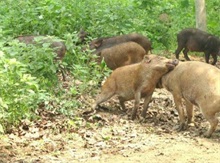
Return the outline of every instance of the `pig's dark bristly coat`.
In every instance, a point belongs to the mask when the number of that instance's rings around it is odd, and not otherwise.
[[[183,49],[184,56],[186,60],[190,60],[189,56],[188,58],[188,53],[189,51],[204,52],[205,54],[205,59],[206,63],[209,63],[210,54],[213,58],[213,60],[212,64],[215,65],[217,61],[217,55],[220,55],[220,39],[217,37],[201,30],[194,28],[188,28],[181,31],[177,34],[177,40],[178,46],[175,52],[176,58],[179,59],[179,54]]]
[[[91,50],[95,49],[94,54],[96,54],[100,53],[103,49],[111,47],[117,45],[121,43],[133,41],[131,42],[135,42],[140,45],[145,49],[146,53],[146,54],[152,49],[151,44],[151,43],[148,38],[140,34],[136,33],[130,33],[132,34],[128,34],[116,36],[111,37],[99,38],[92,41],[91,42],[89,46],[90,46],[90,50]]]

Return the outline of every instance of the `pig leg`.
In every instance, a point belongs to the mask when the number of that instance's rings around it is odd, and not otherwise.
[[[118,66],[112,58],[113,57],[109,56],[107,54],[104,56],[104,60],[108,68],[112,69],[110,70],[115,70]]]
[[[131,119],[134,120],[136,118],[137,110],[139,107],[141,95],[141,92],[139,91],[135,93],[135,102],[134,107],[132,111],[132,115]]]
[[[102,91],[100,95],[98,95],[95,103],[93,106],[94,111],[96,107],[96,106],[102,103],[103,102],[104,102],[112,97],[115,93],[110,91],[111,92],[107,92],[110,90],[106,91]]]
[[[187,120],[187,124],[189,124],[193,122],[193,116],[194,118],[193,113],[193,104],[192,104],[188,101],[186,101],[186,106]]]
[[[179,54],[182,50],[184,47],[185,46],[179,45],[178,46],[178,47],[175,52],[176,58],[177,59],[179,59]]]
[[[212,65],[215,65],[217,61],[217,55],[211,54],[213,58],[213,60]]]
[[[150,102],[152,97],[152,92],[150,95],[145,98],[143,107],[142,116],[144,119],[146,117],[146,113],[148,109],[148,106]]]
[[[189,59],[187,52],[188,54],[189,49],[185,48],[183,51],[184,55],[184,58],[189,61],[190,61],[190,57]]]
[[[209,63],[210,54],[209,53],[205,53],[205,59],[206,63]],[[216,59],[217,59],[217,58],[216,57]]]
[[[205,113],[203,112],[204,117],[209,121],[210,125],[209,129],[208,130],[204,135],[205,137],[210,138],[212,134],[216,129],[218,123],[218,119],[216,118],[215,113],[210,112],[212,113],[206,112]],[[203,110],[202,108],[201,110]]]
[[[64,81],[66,81],[65,71],[62,67],[61,70],[61,72],[63,80]]]
[[[119,101],[123,111],[127,110],[126,109],[125,104],[124,105],[125,100],[123,98],[119,97],[118,96],[119,100]]]
[[[217,61],[217,55],[211,54],[213,58],[212,66],[213,65],[215,65]],[[205,59],[206,63],[209,63],[210,53],[205,53]]]
[[[182,102],[182,97],[178,95],[174,95],[173,98],[174,96],[174,102],[176,106],[176,108],[178,112],[180,123],[180,125],[177,130],[180,131],[184,129],[185,125],[185,119],[183,107]]]

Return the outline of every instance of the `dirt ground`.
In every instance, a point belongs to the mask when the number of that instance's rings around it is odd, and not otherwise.
[[[162,162],[177,163],[215,163],[219,162],[220,148],[220,136],[219,125],[216,131],[210,139],[204,138],[203,133],[207,130],[208,124],[196,107],[195,112],[195,125],[191,125],[186,131],[177,132],[175,129],[178,124],[178,117],[173,103],[171,93],[160,89],[155,91],[152,102],[148,111],[148,114],[144,122],[138,118],[134,121],[129,120],[128,115],[119,109],[119,106],[116,97],[102,105],[112,110],[101,108],[96,114],[89,116],[88,115],[79,117],[73,121],[65,118],[60,115],[52,115],[42,116],[42,120],[34,122],[23,122],[23,124],[17,131],[7,135],[1,136],[0,147],[0,162],[4,163],[8,162],[12,163],[68,163],[72,162],[109,163],[131,163],[135,162],[154,163]],[[127,102],[127,107],[132,108],[133,102]]]
[[[103,103],[99,109],[95,114],[90,114],[85,111],[86,107],[79,109],[75,117],[69,119],[51,111],[38,111],[42,118],[33,122],[27,121],[23,121],[20,127],[14,130],[10,134],[4,135],[0,135],[0,163],[85,163],[135,163],[156,163],[160,162],[175,163],[216,163],[220,162],[220,124],[210,139],[206,138],[202,135],[207,129],[209,125],[202,115],[198,108],[194,108],[195,116],[195,123],[189,126],[187,130],[179,132],[175,131],[178,125],[178,116],[170,93],[163,89],[157,89],[153,95],[153,99],[149,107],[146,119],[140,121],[140,117],[133,121],[129,120],[129,115],[120,110],[119,104],[117,98],[113,98],[107,102]],[[127,108],[132,109],[133,101],[125,103]],[[91,97],[84,97],[89,103],[95,99],[87,99]]]

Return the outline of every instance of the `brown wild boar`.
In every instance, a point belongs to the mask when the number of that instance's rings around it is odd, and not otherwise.
[[[65,55],[66,51],[66,47],[64,43],[61,41],[49,36],[35,35],[28,35],[24,36],[19,36],[15,38],[19,40],[19,42],[22,42],[26,44],[32,44],[36,45],[40,44],[40,46],[43,46],[41,45],[45,43],[49,43],[51,44],[50,46],[54,51],[57,55],[56,60],[62,60]],[[62,67],[60,67],[60,71],[61,71],[64,82],[66,80],[65,77],[64,71]]]
[[[86,40],[86,36],[87,38],[88,34],[85,30],[81,28],[78,34],[78,37],[79,41],[77,42],[77,46],[78,45],[85,42]]]
[[[189,28],[183,30],[177,34],[177,38],[178,46],[175,52],[176,58],[179,59],[179,54],[182,50],[183,49],[184,56],[186,60],[190,60],[187,53],[190,51],[203,52],[205,53],[205,59],[206,63],[209,63],[209,58],[211,54],[213,58],[213,60],[212,64],[215,65],[217,61],[217,55],[220,55],[220,39],[215,36],[201,30],[194,28]]]
[[[124,42],[126,43],[122,43],[109,48],[104,49],[97,55],[101,56],[98,58],[98,63],[100,63],[103,58],[107,66],[108,67],[113,70],[119,67],[132,64],[137,63],[143,60],[144,56],[146,53],[146,51],[138,44],[134,42]]]
[[[164,57],[157,56],[153,55],[145,55],[143,60],[139,63],[134,64],[121,67],[116,69],[112,73],[107,79],[103,85],[100,93],[97,97],[95,104],[93,105],[93,109],[95,109],[97,105],[109,99],[114,95],[118,95],[118,96],[122,109],[125,110],[125,106],[124,102],[130,100],[135,99],[134,108],[132,112],[132,119],[135,119],[137,110],[139,108],[140,98],[144,98],[144,107],[143,112],[145,112],[151,99],[152,94],[159,79],[166,73],[174,68],[178,64],[178,60],[171,60]]]
[[[136,33],[133,33],[129,34],[122,35],[110,37],[99,38],[94,40],[90,42],[89,46],[90,50],[96,49],[95,50],[93,53],[96,54],[100,53],[103,49],[108,48],[113,46],[124,42],[128,42],[132,41],[137,43],[143,47],[145,50],[147,55],[151,48],[152,50],[151,43],[148,38],[140,34]]]
[[[218,123],[218,119],[215,116],[216,113],[220,111],[220,69],[208,64],[202,62],[196,61],[189,62],[180,62],[176,68],[172,71],[164,75],[161,79],[159,83],[165,88],[172,93],[177,110],[179,115],[180,121],[180,125],[179,130],[186,128],[184,112],[182,101],[182,97],[185,100],[186,104],[187,119],[187,123],[191,123],[193,118],[193,105],[198,106],[202,112],[205,118],[209,121],[210,125],[209,129],[204,136],[210,137],[215,130]]]
[[[23,36],[19,36],[15,38],[17,39],[21,42],[28,44],[36,44],[51,43],[51,46],[49,46],[55,50],[53,51],[57,54],[57,58],[55,59],[62,60],[65,55],[66,51],[66,47],[64,43],[62,41],[58,41],[58,40],[53,38],[49,36],[35,35],[27,35]]]

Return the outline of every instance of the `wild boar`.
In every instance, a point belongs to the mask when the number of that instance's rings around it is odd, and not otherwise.
[[[66,51],[66,47],[64,43],[63,42],[49,36],[35,35],[28,35],[24,36],[19,36],[15,38],[19,40],[19,42],[22,42],[26,44],[35,44],[38,45],[39,43],[41,47],[43,43],[48,43],[52,44],[50,46],[54,51],[57,55],[56,60],[62,60],[65,55]],[[64,82],[66,80],[65,77],[64,70],[61,66],[60,68],[60,72],[61,71]]]
[[[124,42],[126,43],[122,43],[109,48],[104,49],[98,54],[99,58],[98,59],[98,63],[100,63],[103,58],[107,66],[108,67],[113,70],[119,67],[132,64],[137,63],[143,60],[144,56],[146,53],[146,51],[138,44],[134,42]]]
[[[79,40],[76,44],[78,45],[84,43],[86,41],[86,37],[89,35],[85,30],[81,28],[78,34],[78,40]]]
[[[17,39],[21,42],[28,44],[36,44],[51,43],[51,46],[49,46],[55,50],[53,51],[57,54],[57,58],[55,59],[62,60],[65,55],[66,51],[66,47],[64,43],[53,38],[49,36],[37,35],[26,35],[24,36],[19,36],[15,38]]]
[[[135,99],[134,108],[132,111],[132,115],[131,119],[134,120],[136,116],[136,113],[140,103],[140,98],[144,98],[144,104],[143,108],[142,116],[145,115],[148,105],[151,99],[152,94],[159,79],[166,73],[174,68],[178,64],[178,60],[171,60],[164,57],[157,56],[153,55],[145,55],[143,60],[139,63],[134,64],[121,67],[116,69],[112,73],[107,79],[103,85],[100,93],[97,97],[93,107],[95,111],[96,106],[105,101],[109,99],[114,95],[118,96],[120,104],[123,110],[126,110],[124,102],[130,100]]]
[[[211,54],[213,58],[213,60],[212,64],[215,65],[217,61],[217,55],[220,55],[220,39],[217,37],[201,30],[194,28],[189,28],[183,30],[177,34],[177,38],[178,46],[175,52],[176,58],[179,59],[179,54],[182,50],[183,49],[184,56],[186,60],[190,60],[187,53],[190,51],[203,52],[205,53],[205,59],[206,63],[209,63],[209,58]]]
[[[147,55],[151,48],[152,50],[151,43],[148,38],[140,34],[136,33],[131,33],[133,34],[128,34],[116,36],[111,37],[99,38],[94,40],[90,42],[89,46],[90,50],[96,49],[95,50],[93,53],[96,54],[100,53],[103,49],[108,48],[113,46],[124,42],[128,42],[132,41],[137,43],[143,47],[145,50]]]
[[[184,108],[183,110],[182,98],[185,100],[186,104],[187,119],[187,123],[191,123],[193,118],[193,105],[198,106],[202,112],[204,116],[210,124],[210,128],[205,134],[206,137],[210,137],[215,130],[218,123],[218,119],[215,116],[216,113],[220,111],[220,69],[219,69],[212,65],[197,61],[192,61],[190,62],[180,62],[174,70],[164,75],[159,82],[161,86],[165,88],[172,93],[177,110],[179,115],[180,123],[179,130],[183,130],[187,126],[185,123]]]

